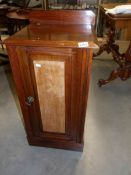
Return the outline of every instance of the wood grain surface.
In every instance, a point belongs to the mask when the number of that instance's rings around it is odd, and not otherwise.
[[[58,61],[49,61],[43,60],[37,61],[39,60],[35,61],[34,62],[34,66],[36,78],[38,92],[38,96],[40,105],[41,117],[42,118],[43,130],[49,132],[65,133],[65,95],[64,70],[64,62]]]
[[[95,40],[96,42],[96,36],[92,31],[92,27],[94,24],[95,17],[92,12],[84,11],[71,11],[47,11],[35,11],[30,17],[31,24],[14,35],[10,37],[5,41],[11,64],[22,111],[29,144],[33,145],[50,147],[66,149],[82,151],[83,149],[84,142],[83,138],[85,118],[88,94],[92,56],[92,48],[96,47]],[[31,105],[27,105],[27,100],[29,96],[33,97],[34,101]],[[81,42],[87,43],[86,47],[80,47]]]

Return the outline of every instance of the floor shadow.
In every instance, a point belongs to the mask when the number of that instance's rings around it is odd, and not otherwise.
[[[3,70],[5,73],[8,83],[10,89],[15,102],[17,108],[21,119],[23,124],[24,124],[23,118],[21,110],[19,101],[16,90],[15,83],[13,77],[12,71],[10,65],[11,64],[4,66],[3,65]]]

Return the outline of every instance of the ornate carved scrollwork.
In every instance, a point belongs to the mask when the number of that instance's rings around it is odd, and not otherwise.
[[[119,65],[119,67],[115,70],[112,71],[110,75],[106,80],[100,79],[98,82],[99,87],[106,84],[110,82],[118,77],[122,80],[127,80],[131,75],[131,41],[126,53],[121,54],[119,51],[119,45],[115,44],[115,37],[116,33],[115,27],[115,23],[109,20],[108,19],[108,24],[111,24],[108,26],[110,26],[108,34],[108,38],[106,44],[101,45],[97,53],[94,53],[94,56],[98,56],[99,55],[103,52],[106,51],[109,55],[109,53],[113,53],[112,54],[114,61],[118,63]]]

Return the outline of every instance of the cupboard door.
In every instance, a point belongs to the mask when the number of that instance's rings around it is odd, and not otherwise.
[[[26,104],[29,109],[31,124],[32,122],[32,128],[34,135],[40,137],[44,140],[44,139],[48,140],[49,139],[76,140],[76,135],[72,134],[73,126],[75,131],[77,126],[74,126],[74,122],[71,113],[71,107],[72,85],[72,69],[73,57],[75,57],[75,53],[71,49],[47,48],[26,48],[18,47],[17,50],[21,74],[23,78],[24,89],[25,93]],[[34,100],[29,104],[28,104],[29,98],[31,98]]]

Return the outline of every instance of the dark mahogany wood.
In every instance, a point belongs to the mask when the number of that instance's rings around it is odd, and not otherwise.
[[[110,82],[120,76],[121,80],[125,80],[129,78],[131,74],[131,69],[130,64],[131,66],[131,61],[129,57],[131,51],[131,45],[129,45],[129,48],[128,48],[126,53],[121,54],[119,51],[119,45],[115,43],[116,29],[119,29],[128,28],[130,23],[131,23],[131,14],[119,14],[115,15],[111,14],[104,14],[105,19],[107,24],[108,24],[109,29],[107,42],[106,43],[101,45],[97,53],[94,53],[94,56],[98,56],[99,55],[105,51],[109,54],[109,53],[113,53],[112,54],[114,61],[118,63],[119,67],[115,70],[112,71],[109,77],[105,80],[101,79],[98,81],[98,84],[101,88],[101,86],[106,84]],[[128,29],[128,40],[130,40],[131,41],[130,31]],[[102,13],[105,13],[104,6],[101,6]]]
[[[79,24],[83,25],[88,24],[94,26],[95,24],[95,18],[92,12],[93,11],[81,10],[77,10],[79,11],[73,10],[48,10],[43,13],[40,12],[42,11],[33,11],[29,16],[31,25],[32,24],[40,25],[43,24],[70,24],[74,25]]]
[[[38,11],[31,14],[31,21],[35,19],[36,23],[32,23],[27,27],[23,29],[19,32],[5,41],[9,55],[11,65],[16,85],[18,95],[25,123],[25,127],[29,144],[37,146],[53,147],[73,150],[82,151],[83,149],[83,136],[87,102],[90,76],[92,60],[92,48],[96,47],[96,44],[93,42],[96,40],[95,36],[92,32],[91,25],[94,25],[94,17],[95,17],[92,13],[87,11],[89,22],[88,20],[86,24],[82,18],[84,12],[69,11],[70,17],[72,13],[72,20],[77,21],[76,24],[72,24],[66,11],[60,11],[62,12],[55,11]],[[40,107],[38,99],[37,86],[34,75],[33,60],[38,58],[44,60],[50,60],[54,59],[57,61],[63,61],[65,65],[65,72],[64,76],[65,84],[65,133],[47,132],[43,131],[41,118]],[[58,25],[53,24],[49,24],[49,18],[52,22],[52,17],[58,21],[59,16],[60,12],[62,20]],[[27,105],[27,96],[31,96],[35,99],[32,105]],[[39,26],[35,24],[40,22],[39,21],[40,15],[43,20]],[[82,46],[78,44],[85,42],[87,45]],[[65,18],[67,24],[65,24],[64,19]],[[43,21],[47,21],[47,25]],[[77,15],[79,18],[76,20]],[[53,12],[55,17],[53,17]],[[83,21],[81,25],[81,21]]]

